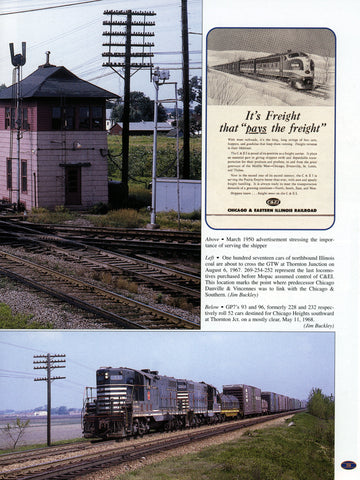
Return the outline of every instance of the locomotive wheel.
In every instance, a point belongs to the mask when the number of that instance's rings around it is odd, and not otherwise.
[[[167,432],[169,432],[173,430],[173,422],[172,420],[168,420],[165,424],[164,429]]]
[[[144,434],[145,432],[146,434],[146,425],[142,422],[140,422],[138,428],[138,435],[142,438]]]

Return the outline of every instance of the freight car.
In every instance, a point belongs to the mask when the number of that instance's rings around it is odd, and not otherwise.
[[[314,88],[314,80],[315,66],[314,62],[309,55],[303,52],[294,52],[289,50],[285,53],[277,54],[245,60],[240,60],[224,64],[216,65],[213,68],[220,71],[238,75],[246,75],[256,77],[276,78],[288,82],[294,88],[304,90],[310,90]]]
[[[114,438],[122,438],[147,433],[151,430],[160,430],[167,431],[220,422],[232,418],[241,418],[269,413],[269,404],[259,388],[242,384],[224,385],[222,394],[210,384],[160,375],[157,371],[122,368],[103,367],[96,371],[96,388],[87,387],[84,402],[82,421],[83,433],[86,438],[100,437],[105,439]],[[291,403],[286,396],[273,394],[277,399],[277,412],[281,408],[291,407],[300,405],[299,401]]]
[[[240,384],[236,384],[234,385],[227,385],[223,386],[223,393],[227,395],[232,395],[237,399],[239,404],[238,408],[240,417],[245,417],[261,415],[262,414],[261,391],[259,388],[252,386]]]

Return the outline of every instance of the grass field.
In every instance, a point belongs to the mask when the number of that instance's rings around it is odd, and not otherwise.
[[[145,185],[151,181],[152,173],[153,151],[153,136],[143,135],[141,136],[130,136],[129,143],[129,184],[133,183],[137,183]],[[157,140],[157,177],[176,177],[176,159],[177,161],[176,139],[162,135],[158,135]],[[113,159],[109,161],[109,175],[111,180],[121,180],[121,160],[122,140],[122,136],[108,135],[108,147]],[[201,179],[201,137],[190,137],[190,179]],[[180,151],[180,172],[182,164],[182,140],[181,138],[179,143]]]
[[[130,136],[129,166],[129,196],[127,208],[112,210],[108,212],[108,205],[95,205],[92,210],[85,214],[67,210],[64,206],[59,205],[51,212],[43,208],[33,209],[28,216],[29,221],[36,223],[61,224],[67,222],[74,222],[80,218],[84,218],[96,226],[104,227],[139,228],[145,227],[150,221],[150,214],[146,207],[151,206],[151,191],[149,187],[152,177],[153,136]],[[176,177],[176,139],[158,135],[158,176]],[[181,215],[180,224],[176,211],[157,214],[156,222],[162,229],[179,229],[193,231],[200,231],[201,216],[199,211]],[[121,181],[121,160],[122,136],[108,136],[108,144],[112,160],[109,160],[109,180]],[[191,179],[201,179],[201,138],[193,136],[190,140],[191,169]]]
[[[116,478],[123,480],[146,480],[150,478],[154,480],[259,480],[332,480],[334,475],[333,464],[333,421],[326,422],[306,413],[299,413],[293,417],[294,426],[288,426],[288,422],[278,427],[271,427],[247,432],[238,440],[210,447],[192,454],[170,458],[166,460],[122,475]]]

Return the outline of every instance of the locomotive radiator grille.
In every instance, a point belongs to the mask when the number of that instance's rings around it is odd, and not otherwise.
[[[99,413],[103,412],[116,411],[120,409],[125,406],[127,399],[127,385],[108,385],[106,386],[98,387],[97,394],[97,409]]]
[[[177,401],[179,410],[188,410],[189,408],[189,396],[188,392],[178,392],[177,395]]]

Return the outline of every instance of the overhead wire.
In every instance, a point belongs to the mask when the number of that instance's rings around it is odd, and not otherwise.
[[[2,344],[22,349],[29,350],[33,352],[37,352],[41,353],[45,355],[46,354],[44,350],[40,350],[35,348],[27,347],[25,346],[12,343],[3,341],[0,341],[0,344]],[[66,360],[68,363],[72,363],[76,365],[86,369],[90,371],[93,371],[93,369],[87,365],[83,364],[68,357],[67,356]]]
[[[74,6],[84,4],[99,2],[104,0],[83,0],[83,1],[67,4],[52,6],[43,7],[17,11],[7,12],[0,13],[0,16],[4,16],[18,14],[27,13],[45,10],[60,8]]]
[[[80,26],[58,35],[49,39],[45,41],[40,42],[34,45],[29,47],[29,50],[33,50],[42,46],[43,45],[48,45],[52,43],[67,36],[75,34],[82,30],[90,27],[100,20],[98,16],[95,19]],[[96,71],[100,71],[101,66],[97,67],[87,68],[84,70],[81,69],[90,66],[99,60],[98,55],[77,66],[73,67],[73,69],[83,75],[94,75]],[[177,2],[173,2],[165,4],[160,4],[152,5],[152,8],[168,8],[172,6],[179,6],[180,3],[179,0]],[[169,55],[182,54],[178,51],[176,52],[155,52],[156,55]],[[85,2],[73,2],[70,4],[65,4],[69,6],[78,4],[87,3]],[[108,76],[108,74],[104,74],[91,78],[96,79],[100,78],[104,76]],[[201,51],[194,51],[193,54],[201,54]],[[54,8],[57,6],[49,6],[47,7],[41,7],[44,8]],[[193,69],[200,69],[200,67],[193,67]],[[190,3],[198,3],[198,0]],[[181,65],[180,61],[177,65]],[[164,62],[160,64],[165,65]],[[66,6],[64,4],[60,6]],[[112,1],[110,0],[104,0],[107,1]]]

